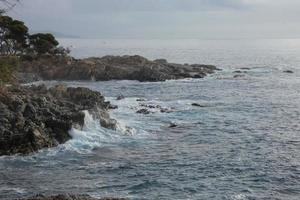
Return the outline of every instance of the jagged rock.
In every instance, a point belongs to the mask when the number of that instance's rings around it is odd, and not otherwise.
[[[101,125],[107,128],[115,129],[116,120],[110,119],[107,110],[110,104],[104,101],[104,97],[99,92],[95,92],[85,88],[68,88],[61,85],[48,89],[43,84],[42,86],[22,87],[10,87],[5,91],[0,91],[0,155],[22,154],[26,154],[37,151],[42,148],[53,147],[65,142],[70,139],[69,130],[73,127],[83,127],[85,115],[82,111],[85,110],[101,113],[96,116],[100,119]]]
[[[177,124],[172,122],[172,123],[169,124],[169,128],[174,128],[178,126]]]
[[[250,70],[250,68],[246,67],[243,67],[239,69],[243,70]]]
[[[134,56],[107,56],[100,58],[93,57],[84,59],[64,58],[58,58],[50,56],[41,56],[35,60],[22,62],[20,68],[20,73],[27,74],[33,74],[37,77],[41,78],[44,80],[93,80],[97,81],[118,80],[158,81],[164,81],[170,79],[195,78],[201,78],[218,70],[220,70],[216,67],[211,65],[203,65],[195,64],[191,65],[185,64],[186,65],[170,63],[163,59],[152,61],[137,55]],[[33,80],[28,78],[29,82]]]
[[[135,101],[142,102],[147,100],[142,98],[137,98],[139,99],[135,99],[137,100]]]
[[[141,109],[139,110],[135,113],[141,114],[145,114],[146,115],[151,113],[149,110],[145,109]]]
[[[286,71],[282,71],[285,73],[295,73],[291,70],[284,70]]]
[[[150,108],[151,109],[158,108],[158,109],[162,107],[159,105],[154,105],[148,104],[150,105],[146,104],[140,104],[141,107]]]
[[[120,95],[118,96],[117,96],[116,100],[120,100],[125,99],[125,96],[121,95]]]
[[[198,103],[193,103],[190,105],[197,107],[206,107]]]
[[[109,105],[108,108],[111,109],[118,109],[118,106],[116,105]]]
[[[162,113],[169,113],[173,111],[167,108],[161,108],[160,111]]]
[[[242,74],[241,74],[237,74],[232,77],[234,78],[242,78],[246,76]]]

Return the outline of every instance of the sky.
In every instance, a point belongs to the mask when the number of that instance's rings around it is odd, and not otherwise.
[[[35,32],[41,31],[61,33],[67,36],[77,36],[83,38],[131,38],[154,39],[176,38],[223,39],[258,38],[300,38],[300,0],[21,0],[21,3],[12,11],[9,14],[18,19],[25,21],[28,27]]]

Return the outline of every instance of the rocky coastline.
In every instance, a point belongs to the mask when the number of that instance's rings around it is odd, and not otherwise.
[[[110,118],[108,110],[111,106],[109,102],[106,102],[103,96],[98,92],[93,91],[86,88],[70,88],[60,85],[48,89],[45,85],[38,86],[23,87],[19,86],[2,87],[0,91],[0,156],[7,155],[21,154],[25,155],[39,150],[43,148],[47,148],[54,147],[71,139],[69,132],[72,127],[83,128],[85,115],[83,111],[87,109],[94,117],[98,119],[100,124],[104,127],[112,129],[116,129],[116,120]]]
[[[202,78],[209,74],[213,73],[217,70],[219,70],[216,66],[210,65],[190,64],[179,64],[169,63],[164,59],[160,59],[151,61],[141,56],[136,55],[134,56],[114,56],[94,57],[82,59],[77,59],[70,57],[61,57],[46,55],[37,58],[25,59],[21,62],[18,77],[21,83],[42,80],[73,80],[71,81],[82,80],[104,81],[113,80],[136,80],[142,82],[150,81],[148,82],[163,81],[171,79],[196,78]]]
[[[69,132],[72,128],[80,129],[84,126],[85,111],[89,111],[95,119],[99,120],[100,125],[109,129],[116,129],[117,121],[110,118],[109,109],[117,109],[117,107],[107,102],[101,93],[90,90],[86,88],[69,88],[59,85],[48,89],[45,85],[34,86],[36,85],[28,86],[13,85],[8,87],[0,86],[0,156],[21,155],[27,155],[38,151],[45,148],[49,148],[57,146],[66,142],[72,138]],[[152,61],[140,56],[108,56],[97,58],[75,59],[71,57],[61,57],[46,55],[33,58],[21,59],[20,67],[16,76],[17,83],[27,83],[44,80],[75,80],[96,81],[121,80],[134,80],[142,82],[148,81],[152,82],[172,79],[195,78],[202,78],[209,74],[214,73],[218,68],[211,65],[198,65],[180,64],[168,63],[166,59],[161,59]],[[29,200],[99,200],[87,195],[78,195],[69,194],[65,195],[48,196],[40,195],[26,199]],[[143,105],[145,108],[136,112],[142,114],[149,114],[148,107]],[[102,200],[120,200],[124,198],[102,198]],[[158,107],[161,112],[168,112],[168,110]],[[121,96],[120,100],[125,97]]]

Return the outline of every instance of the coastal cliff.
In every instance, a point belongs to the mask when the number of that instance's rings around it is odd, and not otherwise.
[[[0,155],[27,154],[38,150],[44,148],[54,147],[71,139],[69,132],[72,127],[81,128],[84,124],[84,110],[90,111],[94,117],[98,119],[100,124],[105,128],[115,129],[117,122],[109,117],[108,109],[111,103],[105,101],[104,97],[98,92],[92,91],[86,88],[67,88],[63,86],[58,86],[48,89],[43,85],[40,86],[22,87],[7,87],[1,88],[0,93]]]
[[[135,80],[143,82],[146,81],[164,81],[170,79],[195,78],[202,78],[209,74],[214,73],[218,68],[212,65],[203,65],[195,64],[191,65],[187,64],[179,64],[169,63],[164,59],[160,59],[152,61],[140,56],[136,55],[134,56],[105,56],[100,58],[96,57],[81,59],[76,59],[69,57],[41,56],[34,59],[22,61],[19,72],[19,79],[23,82],[27,82],[39,80],[92,80],[97,81],[120,80]]]

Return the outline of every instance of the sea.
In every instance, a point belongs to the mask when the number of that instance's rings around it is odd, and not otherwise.
[[[45,83],[49,86],[63,84],[72,87],[86,87],[102,93],[107,100],[119,108],[110,112],[111,117],[118,121],[118,127],[116,131],[105,129],[85,110],[85,126],[82,130],[72,129],[70,133],[73,139],[57,147],[43,150],[27,156],[8,156],[0,157],[0,199],[12,199],[32,196],[39,193],[49,195],[65,193],[88,194],[94,197],[123,197],[135,200],[259,200],[300,200],[300,39],[258,39],[212,40],[185,39],[171,40],[145,40],[123,39],[100,40],[96,39],[61,39],[60,43],[72,50],[72,55],[77,58],[110,55],[140,55],[150,59],[164,58],[173,63],[194,63],[215,65],[222,70],[201,79],[170,80],[163,82],[112,81],[100,82],[86,82],[80,81],[64,82],[60,81],[40,82],[35,84]],[[135,113],[146,105],[151,113],[147,115]],[[116,100],[118,95],[123,95],[126,99]],[[193,102],[202,106],[192,106]],[[285,73],[287,69],[294,73]]]

